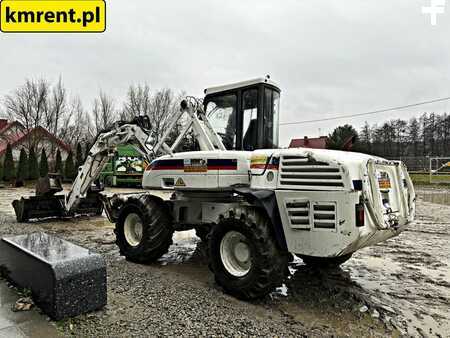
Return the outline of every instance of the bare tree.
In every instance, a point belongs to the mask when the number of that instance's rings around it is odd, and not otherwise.
[[[136,116],[145,115],[149,115],[150,111],[151,103],[150,90],[148,84],[140,85],[135,86],[131,85],[128,90],[126,102],[124,104],[123,110],[121,116],[122,119],[127,120],[131,120]]]
[[[170,117],[174,115],[179,108],[179,100],[174,97],[172,90],[168,88],[163,88],[165,89],[158,90],[152,98],[152,100],[149,115],[150,121],[152,124],[152,131],[157,142],[162,137],[168,126],[170,122]],[[173,131],[175,134],[180,126],[177,126]]]
[[[7,117],[11,120],[18,121],[24,126],[27,131],[42,125],[45,127],[46,123],[46,117],[48,113],[49,103],[50,84],[45,80],[41,79],[39,80],[26,80],[25,84],[16,89],[13,94],[6,96],[4,102]],[[28,148],[35,147],[39,141],[39,139],[28,138]]]
[[[42,79],[37,81],[31,80],[26,80],[25,84],[16,89],[14,93],[5,97],[5,107],[7,116],[12,120],[17,120],[27,129],[31,129],[41,125],[44,121],[44,117],[48,108],[48,96],[50,89],[50,84]]]
[[[100,91],[99,97],[94,100],[94,104],[92,112],[93,117],[94,129],[96,135],[101,131],[111,126],[117,119],[117,113],[115,107],[114,100],[106,94],[104,92]]]
[[[64,115],[64,117],[62,120],[62,127],[61,127],[58,135],[65,143],[70,144],[72,148],[76,147],[77,143],[84,142],[92,142],[95,132],[92,128],[87,112],[84,109],[80,97],[76,97],[71,100],[68,109],[68,113]]]
[[[64,119],[67,114],[67,97],[66,90],[63,85],[61,77],[60,77],[57,84],[51,90],[51,94],[48,99],[48,108],[45,112],[45,119],[43,127],[45,128],[54,135],[58,135],[60,133],[60,129],[64,127],[64,125],[61,125],[61,121]],[[51,150],[51,154],[54,154],[54,145],[52,145]]]
[[[49,108],[46,113],[46,123],[45,127],[51,132],[56,135],[57,135],[61,126],[60,122],[64,117],[67,113],[67,94],[66,90],[63,85],[61,77],[60,77],[57,84],[52,88],[51,95],[49,99]]]

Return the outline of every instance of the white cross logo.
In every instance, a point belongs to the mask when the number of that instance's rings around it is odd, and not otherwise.
[[[422,13],[425,14],[429,14],[430,16],[431,21],[431,25],[435,26],[437,23],[437,14],[443,14],[445,11],[445,0],[431,0],[431,3],[429,7],[422,7]]]

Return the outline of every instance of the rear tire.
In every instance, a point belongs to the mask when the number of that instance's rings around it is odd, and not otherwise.
[[[247,208],[242,208],[230,212],[228,217],[223,217],[212,229],[209,240],[209,252],[210,268],[214,274],[216,282],[228,293],[240,299],[252,299],[265,296],[282,283],[287,269],[288,256],[278,248],[270,226],[270,222],[266,215],[255,209]]]
[[[352,254],[348,254],[346,255],[335,257],[322,257],[304,256],[300,256],[305,264],[312,267],[324,269],[325,268],[334,268],[339,266],[344,263],[351,258]]]
[[[130,197],[121,209],[115,228],[116,242],[120,250],[120,254],[126,257],[127,260],[138,263],[149,263],[155,261],[167,252],[172,243],[173,229],[170,211],[161,199],[150,195],[143,195],[135,197]]]

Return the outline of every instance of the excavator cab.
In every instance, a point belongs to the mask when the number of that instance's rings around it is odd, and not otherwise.
[[[252,151],[258,149],[278,149],[279,135],[278,123],[279,125],[280,90],[278,86],[267,77],[258,79],[205,89],[204,108],[209,121],[216,132],[221,138],[224,145],[228,150],[241,150]]]

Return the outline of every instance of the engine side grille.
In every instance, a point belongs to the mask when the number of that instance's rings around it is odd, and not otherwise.
[[[313,220],[314,228],[325,229],[336,229],[336,204],[331,202],[320,202],[313,205]]]
[[[280,171],[280,186],[284,188],[299,189],[324,190],[340,190],[344,189],[344,182],[339,167],[325,162],[316,161],[308,157],[298,156],[284,156],[281,158]]]
[[[286,208],[291,228],[295,229],[306,230],[310,230],[311,226],[310,217],[310,202],[303,200],[292,200],[290,201],[286,201]]]

